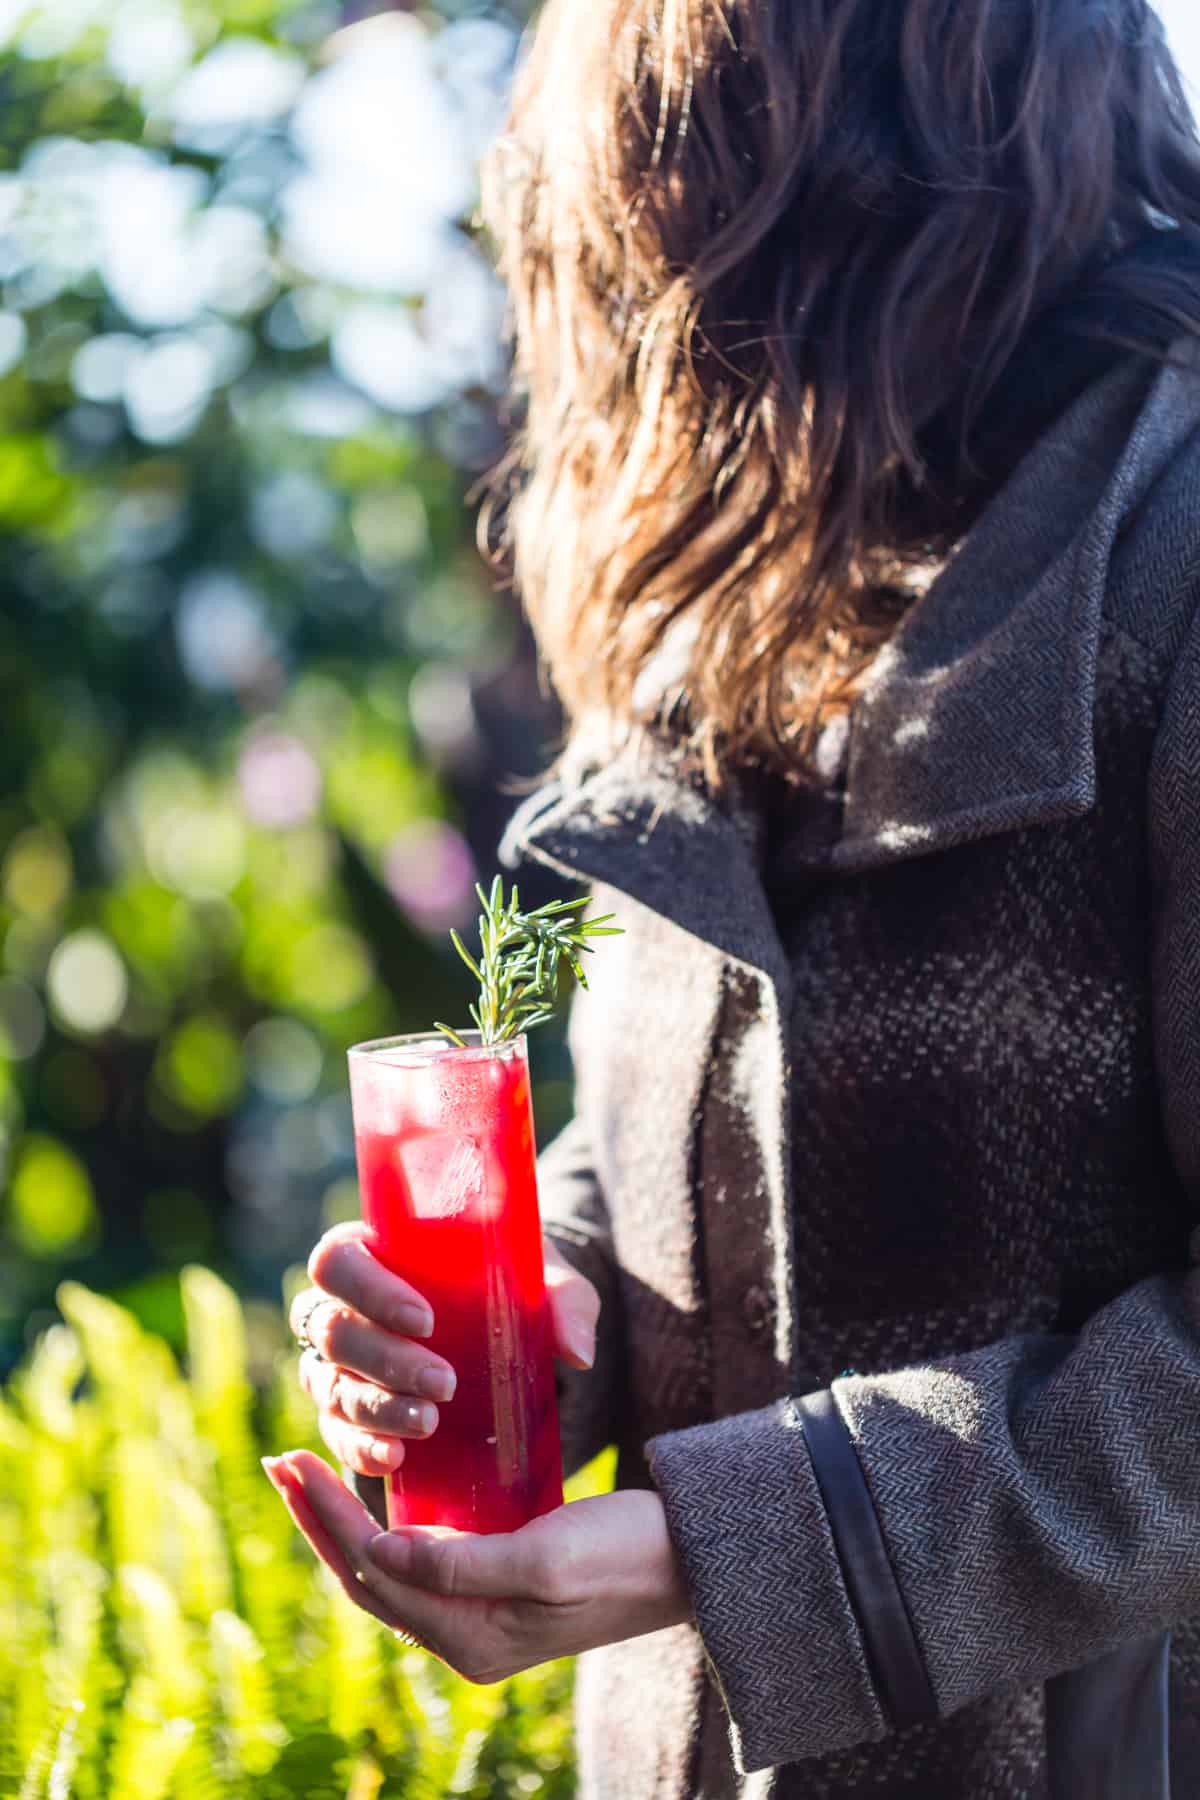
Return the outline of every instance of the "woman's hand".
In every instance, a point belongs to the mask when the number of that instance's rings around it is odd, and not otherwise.
[[[438,1402],[451,1403],[456,1376],[449,1363],[422,1342],[435,1328],[431,1308],[413,1286],[391,1272],[370,1252],[363,1223],[357,1221],[333,1227],[318,1241],[307,1267],[313,1286],[297,1296],[290,1311],[293,1330],[303,1326],[319,1357],[306,1350],[300,1362],[300,1379],[317,1406],[322,1437],[339,1461],[359,1474],[379,1477],[399,1468],[404,1458],[404,1439],[428,1437],[438,1425]],[[594,1359],[596,1323],[601,1302],[594,1286],[546,1239],[543,1246],[556,1354],[576,1367],[588,1368]]]
[[[633,1489],[573,1502],[539,1517],[512,1534],[479,1535],[424,1525],[381,1534],[373,1518],[318,1456],[300,1451],[264,1464],[299,1528],[354,1602],[394,1630],[408,1632],[468,1681],[490,1684],[545,1661],[683,1622],[690,1617],[689,1603],[659,1497],[650,1490]]]

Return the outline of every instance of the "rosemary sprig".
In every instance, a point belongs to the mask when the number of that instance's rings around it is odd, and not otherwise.
[[[469,1010],[485,1046],[512,1039],[553,1016],[560,966],[564,959],[583,988],[588,986],[581,957],[594,949],[589,939],[621,934],[623,929],[611,924],[613,913],[585,921],[576,915],[589,901],[587,896],[575,900],[551,902],[527,914],[520,911],[518,886],[506,897],[502,878],[497,874],[488,895],[478,884],[476,890],[483,910],[479,920],[480,956],[474,959],[455,930],[449,932],[456,951],[480,984],[480,999]],[[439,1020],[435,1027],[459,1047],[467,1047],[459,1033]]]

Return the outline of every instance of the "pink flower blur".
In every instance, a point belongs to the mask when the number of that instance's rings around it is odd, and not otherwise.
[[[271,731],[255,734],[244,745],[238,761],[238,781],[245,811],[254,822],[265,827],[279,829],[298,826],[312,817],[320,801],[322,783],[320,770],[313,755],[299,738],[287,733]]]
[[[402,829],[391,841],[384,859],[384,875],[389,891],[416,924],[429,931],[441,931],[465,922],[472,913],[477,872],[472,852],[461,833],[443,820],[420,820]]]

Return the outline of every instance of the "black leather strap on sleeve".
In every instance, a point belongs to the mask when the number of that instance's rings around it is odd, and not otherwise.
[[[868,1664],[882,1709],[896,1731],[939,1714],[924,1660],[886,1548],[871,1496],[855,1448],[830,1389],[804,1396],[796,1402],[850,1600],[859,1625]]]

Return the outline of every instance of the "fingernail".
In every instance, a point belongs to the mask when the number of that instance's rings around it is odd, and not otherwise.
[[[401,1331],[413,1336],[427,1338],[432,1334],[434,1323],[433,1313],[427,1308],[418,1308],[411,1306],[405,1306],[400,1309],[398,1316],[398,1324]]]
[[[429,1435],[434,1431],[438,1423],[438,1415],[434,1406],[427,1402],[415,1401],[407,1404],[404,1409],[405,1421],[412,1429],[424,1435]]]
[[[397,1578],[402,1578],[408,1573],[411,1563],[411,1545],[400,1535],[393,1533],[382,1533],[369,1540],[365,1546],[365,1553],[374,1565],[384,1572]]]
[[[417,1387],[419,1392],[434,1401],[445,1402],[452,1398],[456,1389],[457,1379],[455,1371],[447,1367],[441,1366],[427,1365],[418,1372]]]
[[[284,1458],[260,1458],[265,1474],[291,1512],[296,1490],[296,1477],[290,1466]]]
[[[568,1343],[573,1353],[589,1367],[593,1366],[595,1355],[595,1334],[585,1326],[576,1325],[568,1333]]]

